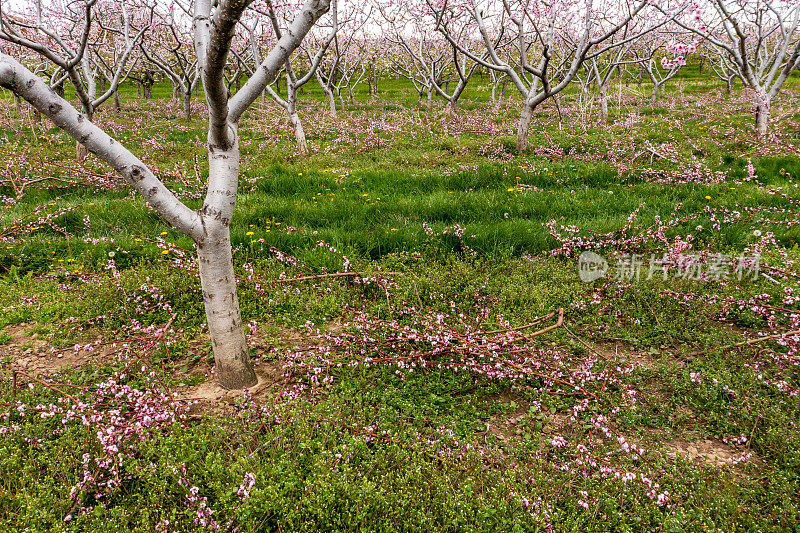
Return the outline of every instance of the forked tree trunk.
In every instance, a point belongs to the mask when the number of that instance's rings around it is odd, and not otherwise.
[[[205,309],[215,360],[215,375],[220,385],[227,389],[239,389],[251,387],[258,382],[250,360],[248,347],[242,324],[232,257],[229,227],[236,196],[239,167],[239,149],[237,144],[229,150],[209,148],[209,194],[201,214],[204,219],[204,237],[196,241],[198,251],[199,269]]]
[[[323,89],[328,99],[329,107],[329,113],[331,117],[336,118],[338,117],[338,115],[336,107],[335,96],[332,90],[326,86],[323,86]]]
[[[607,122],[609,119],[609,114],[607,93],[607,89],[605,85],[600,85],[599,89],[600,93],[601,114],[601,118],[603,122]]]
[[[756,108],[756,123],[755,125],[756,131],[759,136],[763,136],[767,134],[768,130],[769,112],[769,104],[759,104]]]
[[[658,101],[661,90],[661,85],[657,84],[654,84],[653,93],[652,91],[651,98],[651,105],[655,105]]]
[[[82,162],[86,160],[89,154],[89,152],[85,145],[78,141],[76,141],[76,159],[78,162]],[[91,122],[93,113],[84,112],[83,115],[85,119]]]
[[[216,221],[206,225],[209,233],[205,241],[197,243],[200,276],[205,308],[215,361],[215,374],[220,385],[227,389],[240,389],[253,386],[258,382],[250,360],[248,347],[241,320],[228,226]]]
[[[342,89],[337,89],[337,97],[339,101],[340,107],[344,112],[345,109],[345,105],[341,90]]]
[[[304,154],[308,154],[309,152],[307,142],[302,123],[298,114],[295,112],[290,114],[289,120],[293,130],[297,143],[299,151]]]
[[[527,97],[523,105],[518,126],[516,146],[518,151],[522,152],[527,149],[529,132],[537,102],[536,102]]]
[[[191,89],[184,94],[183,102],[183,106],[184,116],[185,120],[190,121],[192,117],[191,108],[191,96],[192,98]]]
[[[453,98],[448,104],[448,112],[451,117],[454,118],[458,116],[459,108],[458,100],[457,98]]]

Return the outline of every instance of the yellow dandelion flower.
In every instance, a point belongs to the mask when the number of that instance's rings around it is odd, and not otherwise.
[[[165,255],[169,254],[169,250],[164,250],[160,253],[163,255]]]
[[[711,198],[711,196],[705,196],[705,199],[710,200]]]
[[[169,233],[166,231],[164,231],[159,234],[162,236],[166,235]]]
[[[254,232],[250,231],[246,233],[246,236],[250,236],[254,235]]]

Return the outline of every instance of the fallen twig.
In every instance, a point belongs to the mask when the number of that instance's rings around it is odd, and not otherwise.
[[[756,344],[767,340],[771,340],[790,335],[800,335],[800,330],[793,330],[784,333],[776,334],[757,338],[737,343],[727,345],[717,348],[710,348],[688,354],[688,356],[692,357],[704,354],[710,351],[717,350],[724,350],[737,347]]]
[[[334,278],[343,277],[367,276],[369,274],[362,272],[339,272],[335,273],[331,273],[305,276],[293,278],[271,280],[271,282],[278,283],[286,283],[300,281],[304,281],[316,279]],[[374,274],[397,275],[402,275],[402,272],[377,272]]]

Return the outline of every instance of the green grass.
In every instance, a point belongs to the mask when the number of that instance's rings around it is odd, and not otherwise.
[[[10,412],[0,426],[21,428],[0,434],[0,531],[152,531],[166,519],[178,531],[200,530],[172,468],[182,464],[220,521],[247,531],[544,531],[549,523],[558,531],[786,531],[800,528],[800,401],[769,383],[784,381],[790,391],[800,387],[795,363],[777,364],[787,349],[770,342],[720,351],[723,346],[749,339],[767,327],[762,314],[734,307],[722,322],[720,299],[744,300],[763,293],[785,310],[772,318],[781,332],[799,304],[784,299],[786,286],[798,292],[796,277],[725,284],[680,280],[582,283],[574,261],[549,254],[559,243],[544,225],[551,220],[599,233],[618,232],[641,205],[633,235],[677,211],[685,219],[667,230],[667,239],[693,234],[695,250],[738,255],[757,242],[754,232],[774,232],[778,246],[765,254],[764,263],[798,270],[798,214],[800,163],[792,123],[778,128],[786,149],[765,150],[752,133],[750,109],[721,96],[700,113],[693,104],[721,86],[692,67],[681,73],[657,107],[642,106],[623,84],[624,107],[612,105],[613,123],[603,124],[574,105],[575,92],[565,94],[561,128],[554,106],[539,109],[528,153],[515,151],[513,131],[518,101],[488,111],[489,90],[470,88],[457,123],[420,110],[407,83],[381,79],[380,100],[370,101],[363,86],[339,123],[321,116],[322,94],[312,83],[302,99],[312,156],[295,155],[291,136],[275,110],[252,110],[241,124],[243,173],[232,229],[243,319],[259,323],[251,348],[260,369],[284,363],[291,345],[310,343],[306,322],[336,330],[351,323],[357,310],[381,319],[393,317],[409,302],[426,312],[482,318],[489,328],[500,327],[500,316],[515,328],[562,306],[566,325],[536,339],[536,347],[557,349],[571,366],[601,351],[597,369],[626,368],[633,355],[641,359],[572,423],[563,423],[583,398],[548,394],[535,381],[523,386],[438,368],[397,375],[395,366],[340,368],[330,388],[274,405],[275,388],[256,398],[265,411],[224,404],[137,442],[137,453],[123,464],[121,491],[96,501],[88,491],[81,500],[94,508],[80,517],[68,493],[83,476],[82,454],[99,454],[96,437],[79,424],[60,429],[60,418],[19,417],[17,403],[49,405],[61,395],[43,385],[11,391],[11,376],[28,348],[66,347],[98,338],[117,341],[137,335],[132,324],[162,326],[177,311],[168,351],[161,344],[142,357],[124,379],[132,388],[146,389],[145,364],[170,390],[207,381],[210,356],[199,284],[191,258],[161,253],[158,238],[191,252],[192,242],[170,230],[123,185],[111,190],[85,185],[32,186],[0,212],[0,400]],[[186,122],[163,111],[170,87],[158,83],[154,102],[136,102],[136,87],[122,86],[123,112],[104,109],[97,116],[195,208],[207,173],[202,117]],[[34,154],[20,174],[82,180],[107,171],[92,158],[82,170],[72,159],[74,144],[47,124],[20,120],[13,105],[0,112],[0,151],[7,160]],[[595,443],[620,470],[649,472],[671,499],[671,507],[658,507],[641,485],[582,473],[574,446],[553,447],[553,437],[562,434],[572,443]],[[744,434],[756,458],[736,466],[715,466],[666,453],[679,442],[729,439]],[[102,358],[55,374],[53,385],[83,398],[128,362]],[[277,279],[341,270],[343,258],[315,245],[321,240],[337,248],[359,273],[396,272],[387,288],[333,279],[283,285]],[[620,453],[613,438],[604,441],[590,421],[597,414],[611,418],[614,431],[648,450],[642,458]],[[11,227],[35,220],[30,212],[50,202],[49,211],[72,209],[49,225],[16,234]],[[246,472],[255,473],[256,486],[244,505],[235,494]],[[706,207],[741,213],[714,230]],[[488,117],[501,134],[477,133],[461,125]],[[665,148],[675,150],[668,160],[641,154],[642,147]],[[372,116],[384,117],[397,131],[364,128]],[[302,268],[277,262],[273,248],[299,258]],[[797,106],[796,79],[777,105]],[[652,176],[693,176],[695,165],[703,170],[697,179],[658,181]],[[387,431],[385,439],[366,440],[364,427]],[[476,252],[473,257],[448,229],[465,227],[463,244]],[[746,181],[748,159],[754,164],[757,181]],[[13,186],[3,181],[0,196],[15,197]],[[651,241],[643,252],[662,251]],[[697,294],[686,302],[675,294]]]

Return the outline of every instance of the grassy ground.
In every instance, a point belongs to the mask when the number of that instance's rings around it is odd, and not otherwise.
[[[344,530],[783,531],[800,528],[800,412],[797,344],[784,332],[798,327],[799,201],[798,93],[791,85],[773,111],[775,136],[756,139],[748,100],[689,70],[657,106],[644,105],[636,83],[615,87],[611,122],[601,123],[596,105],[570,93],[538,113],[528,153],[514,150],[516,98],[493,105],[482,82],[467,95],[459,119],[420,109],[404,84],[384,79],[378,101],[361,92],[337,120],[326,116],[318,90],[305,95],[303,114],[313,154],[297,154],[287,126],[275,107],[260,104],[242,121],[242,190],[232,228],[242,307],[262,383],[250,397],[215,390],[191,242],[169,229],[97,161],[76,164],[68,137],[5,103],[0,118],[3,156],[0,267],[1,400],[8,411],[0,421],[0,528],[4,530],[199,530],[205,508],[220,525],[246,531]],[[176,102],[135,100],[135,88],[124,88],[122,113],[104,109],[96,119],[150,165],[191,205],[199,205],[205,179],[202,108],[186,123]],[[574,256],[591,248],[613,261],[613,253],[640,253],[646,270],[651,254],[761,255],[762,276],[755,280],[613,279],[581,282]],[[527,340],[509,330],[564,308],[564,325]],[[98,427],[121,431],[119,460],[97,435]],[[276,282],[342,271],[346,262],[362,275]],[[183,412],[163,392],[199,402]],[[493,365],[458,366],[491,352]],[[238,494],[249,472],[256,481],[246,497]],[[78,399],[93,404],[82,420],[76,416]],[[759,335],[776,335],[773,340],[731,347]],[[397,333],[404,326],[421,333],[414,341]],[[494,353],[498,330],[509,345]],[[165,415],[156,422],[141,423],[150,411]],[[432,345],[448,349],[425,356]]]

